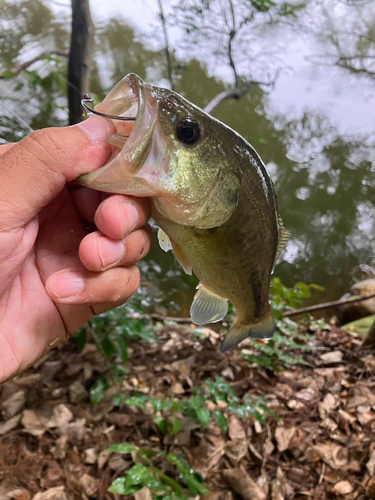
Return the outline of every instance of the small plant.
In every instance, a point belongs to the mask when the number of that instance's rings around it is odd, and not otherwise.
[[[193,394],[187,399],[166,398],[160,399],[141,393],[131,395],[119,394],[115,395],[113,401],[116,406],[124,405],[140,407],[145,413],[149,407],[151,411],[152,418],[163,434],[176,433],[181,429],[181,423],[186,416],[195,419],[205,429],[214,419],[224,434],[228,429],[226,413],[234,413],[245,420],[251,417],[263,424],[266,424],[265,414],[277,419],[276,415],[268,410],[265,398],[252,398],[246,395],[241,400],[223,378],[216,376],[215,380],[206,380],[202,387],[192,389]]]
[[[204,485],[200,475],[192,471],[191,467],[181,456],[171,453],[168,454],[162,451],[157,451],[146,448],[141,448],[125,442],[120,444],[109,447],[107,451],[123,454],[132,454],[133,460],[137,463],[125,472],[123,477],[118,478],[114,481],[109,489],[110,492],[122,495],[133,495],[142,488],[145,487],[149,489],[154,500],[187,500],[190,498],[204,495],[209,492]],[[164,472],[160,467],[172,469],[173,475],[179,479],[174,479]],[[155,466],[155,462],[161,463],[159,467]]]
[[[105,391],[114,385],[120,386],[122,381],[128,374],[128,369],[120,363],[125,363],[129,360],[128,347],[128,340],[142,340],[146,342],[151,343],[159,340],[151,326],[151,320],[144,317],[144,310],[141,304],[142,297],[135,295],[132,300],[123,306],[109,311],[99,316],[93,318],[89,324],[79,330],[75,336],[77,344],[78,350],[82,350],[86,342],[88,331],[92,334],[96,346],[99,351],[107,361],[110,375],[109,377],[101,376],[96,380],[90,391],[91,399],[93,404],[97,404],[104,397]]]

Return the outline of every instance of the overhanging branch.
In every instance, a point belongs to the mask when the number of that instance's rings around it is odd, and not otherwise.
[[[62,57],[68,58],[69,55],[68,52],[59,50],[47,50],[49,51],[44,51],[37,56],[29,60],[22,64],[18,65],[11,69],[11,72],[14,74],[11,76],[3,76],[3,74],[0,74],[0,79],[11,78],[9,77],[14,77],[20,74],[20,73],[28,68],[36,62],[43,59],[47,56],[52,56],[54,55]]]

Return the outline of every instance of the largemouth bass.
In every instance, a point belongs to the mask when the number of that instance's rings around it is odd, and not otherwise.
[[[268,339],[273,336],[275,326],[269,304],[270,277],[276,258],[289,237],[280,218],[274,186],[261,159],[251,145],[233,130],[171,90],[145,84],[136,74],[129,74],[115,86],[102,103],[95,108],[99,112],[119,116],[137,117],[134,123],[113,120],[118,132],[107,140],[113,147],[113,155],[105,166],[78,179],[79,183],[96,190],[140,197],[150,197],[152,201],[152,215],[159,227],[159,242],[164,250],[172,249],[177,260],[188,274],[194,273],[201,280],[191,307],[192,321],[197,325],[220,321],[227,314],[229,300],[236,308],[236,319],[220,347],[221,353],[231,349],[247,337]]]

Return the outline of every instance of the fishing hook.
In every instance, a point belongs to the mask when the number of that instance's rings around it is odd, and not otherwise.
[[[94,100],[93,98],[90,98],[88,94],[84,94],[82,101],[81,99],[81,104],[84,109],[84,114],[85,116],[89,113],[95,114],[103,117],[118,120],[129,121],[133,121],[137,119],[134,117],[116,116],[103,113],[97,111],[92,108],[88,105],[88,103],[93,104]]]

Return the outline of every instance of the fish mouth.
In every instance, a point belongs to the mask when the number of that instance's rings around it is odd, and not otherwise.
[[[112,145],[112,153],[106,164],[100,168],[88,174],[81,175],[77,180],[78,183],[97,190],[114,193],[129,194],[135,194],[134,189],[137,183],[136,196],[151,196],[150,187],[146,186],[142,189],[143,180],[136,181],[134,177],[139,171],[146,160],[151,150],[153,133],[158,116],[158,107],[150,87],[144,83],[142,79],[135,74],[129,74],[118,83],[100,104],[96,106],[95,110],[101,113],[118,117],[135,118],[135,120],[126,121],[118,119],[111,119],[116,129],[116,133],[107,138],[107,142]]]

